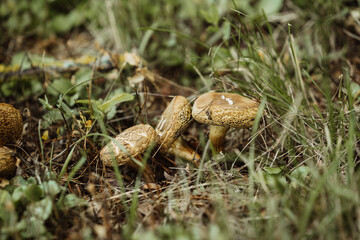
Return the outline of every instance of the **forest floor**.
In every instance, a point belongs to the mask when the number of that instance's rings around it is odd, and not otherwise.
[[[11,23],[20,29],[23,9],[11,17],[0,11],[1,29],[7,34],[0,42],[0,102],[11,104],[21,112],[24,124],[22,136],[18,142],[8,144],[17,160],[17,171],[11,179],[2,179],[0,193],[0,238],[73,239],[356,239],[360,236],[360,197],[359,193],[360,125],[360,5],[346,1],[330,4],[325,1],[279,1],[279,9],[256,14],[256,6],[249,5],[247,15],[233,5],[236,1],[225,1],[230,7],[210,4],[203,6],[191,1],[184,5],[177,1],[160,6],[147,3],[139,4],[111,3],[102,4],[89,0],[80,4],[67,15],[56,12],[65,21],[74,21],[61,33],[57,18],[51,18],[42,30],[36,27],[41,16],[19,33],[14,33]],[[153,183],[144,182],[144,163],[134,169],[134,164],[104,166],[99,153],[109,140],[130,127],[143,123],[155,128],[164,110],[174,97],[180,95],[186,97],[191,104],[202,94],[210,91],[237,93],[258,102],[259,109],[252,129],[229,129],[223,153],[217,153],[208,139],[209,127],[193,120],[180,137],[201,156],[199,167],[173,155],[161,153],[158,146],[148,150],[142,158],[153,172]],[[49,4],[45,6],[50,12],[60,7]],[[38,32],[50,30],[54,33],[47,35]],[[73,15],[82,20],[75,21]]]

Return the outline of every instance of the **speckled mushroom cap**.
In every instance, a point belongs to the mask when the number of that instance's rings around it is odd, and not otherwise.
[[[212,92],[208,92],[198,97],[193,106],[192,115],[195,120],[199,122],[211,125],[215,125],[227,127],[244,128],[248,128],[252,126],[253,122],[258,110],[259,103],[247,98],[234,93]]]
[[[180,135],[186,128],[190,122],[192,118],[191,117],[191,107],[188,100],[182,96],[175,96],[163,113],[155,129],[159,137],[158,142],[161,147],[161,151],[167,151],[172,144]]]
[[[148,148],[151,143],[156,141],[156,133],[154,129],[150,125],[146,124],[140,124],[129,128],[123,131],[123,132],[116,136],[115,140],[124,147],[128,154],[120,149],[115,142],[111,141],[101,150],[100,154],[100,158],[106,166],[112,166],[112,159],[115,157],[119,165],[122,165],[128,162],[132,158],[129,156],[135,157],[144,152]]]
[[[6,147],[0,147],[0,177],[4,178],[8,178],[14,175],[15,175],[16,169],[16,161],[15,157],[13,157],[14,152],[10,149]]]
[[[21,135],[23,127],[23,123],[21,115],[19,110],[15,109],[12,105],[4,103],[0,103],[0,146],[2,146],[8,143],[14,142],[21,137]]]

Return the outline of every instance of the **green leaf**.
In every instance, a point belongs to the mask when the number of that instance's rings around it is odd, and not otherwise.
[[[58,202],[57,201],[57,206],[61,209],[65,210],[70,208],[77,207],[86,206],[87,204],[87,202],[83,199],[79,198],[74,194],[69,194],[64,197],[65,198],[60,198]]]
[[[264,167],[264,171],[269,174],[274,175],[278,174],[282,172],[283,167]]]
[[[100,110],[105,113],[109,112],[113,106],[114,107],[117,104],[128,101],[132,101],[134,98],[135,97],[131,94],[127,93],[120,93],[109,100],[105,102],[98,106],[99,110]]]
[[[58,105],[57,103],[58,108],[62,110],[66,115],[70,117],[74,115],[74,111],[65,103],[63,102],[65,101],[60,101],[59,99]],[[60,98],[61,100],[61,97]]]
[[[231,26],[230,22],[226,21],[222,24],[221,29],[223,35],[223,39],[226,40],[230,38],[231,32]]]
[[[214,5],[212,5],[210,9],[204,10],[202,10],[201,8],[200,13],[205,20],[206,21],[211,24],[216,25],[218,25],[218,22],[220,18],[217,7]]]
[[[295,170],[291,172],[290,176],[298,180],[303,181],[304,181],[307,176],[310,172],[310,168],[306,166],[301,166],[295,169]]]
[[[351,82],[350,85],[351,93],[354,98],[355,96],[360,90],[360,86],[359,84],[355,82]]]
[[[24,221],[26,224],[26,229],[20,233],[23,238],[34,238],[39,237],[47,232],[46,228],[45,228],[44,224],[41,220],[37,219],[33,216],[29,215],[31,216],[27,216],[26,220]]]
[[[2,205],[8,201],[11,201],[11,196],[7,191],[1,190],[0,191],[0,206],[4,206]]]
[[[40,101],[44,109],[49,110],[55,109],[54,108],[49,102],[46,95],[45,94],[44,99],[39,98],[38,100]]]
[[[70,30],[74,27],[77,26],[83,21],[84,17],[81,13],[80,11],[74,10],[69,13],[70,14],[64,15],[58,15],[54,17],[53,18],[49,23],[50,29],[56,32],[66,32]]]
[[[81,100],[76,100],[76,103],[81,104],[89,104],[89,100],[87,99],[79,99]],[[102,100],[91,100],[92,105],[97,104],[95,103]]]
[[[16,188],[23,185],[25,186],[27,183],[25,179],[20,176],[16,176],[12,179],[11,180],[10,184],[5,187],[5,190],[12,194]]]
[[[22,69],[30,68],[31,66],[31,65],[28,58],[25,56],[25,52],[18,52],[12,57],[11,62],[11,66],[21,66]]]
[[[41,198],[43,194],[43,192],[41,188],[37,185],[35,184],[31,184],[27,186],[26,187],[24,191],[24,195],[28,200],[33,202],[35,201],[39,201]]]
[[[257,9],[261,11],[264,10],[265,14],[267,15],[279,12],[283,5],[283,0],[260,0],[256,6]]]
[[[44,182],[41,186],[44,192],[49,195],[53,198],[58,194],[61,192],[61,188],[59,184],[55,181],[53,180],[51,180],[47,182]]]
[[[3,226],[7,224],[8,223],[10,225],[17,221],[17,215],[14,204],[12,201],[11,195],[6,191],[2,190],[0,190],[0,234],[1,232],[1,228],[2,224]]]
[[[53,205],[53,203],[50,197],[46,197],[40,201],[32,203],[27,206],[27,212],[30,216],[34,216],[37,219],[41,221],[43,221],[47,220],[50,216],[52,211]]]
[[[93,75],[93,70],[88,68],[82,68],[78,70],[75,75],[76,83],[77,84],[85,82],[91,79],[92,73]]]
[[[36,184],[37,183],[35,178],[33,177],[29,177],[27,180],[27,184]]]
[[[68,89],[72,87],[72,85],[70,79],[60,78],[62,79],[57,79],[52,82],[48,87],[47,89],[47,93],[51,95],[57,96],[60,94],[64,94]]]
[[[266,183],[270,188],[275,190],[281,193],[283,193],[288,185],[285,177],[281,174],[283,170],[283,167],[264,167],[264,170],[258,173],[262,175]]]
[[[311,173],[311,169],[309,167],[305,166],[301,166],[295,169],[295,170],[291,172],[290,177],[291,181],[290,185],[292,188],[296,188],[300,186],[304,186],[305,182],[306,184],[306,179],[307,179],[309,174]]]
[[[15,188],[12,194],[12,198],[15,203],[19,202],[23,197],[24,195],[24,190],[26,187],[24,186],[19,187]]]
[[[43,129],[45,129],[49,127],[52,124],[58,121],[62,121],[63,119],[61,115],[60,111],[56,110],[51,110],[47,112],[42,117],[44,121],[41,122],[41,125]]]
[[[212,25],[210,25],[210,26],[206,28],[206,32],[211,33],[215,33],[219,31],[219,27]]]

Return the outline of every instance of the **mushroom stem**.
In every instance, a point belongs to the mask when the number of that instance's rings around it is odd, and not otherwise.
[[[199,154],[190,147],[180,136],[175,140],[167,151],[168,153],[172,155],[177,156],[183,159],[193,163],[197,168],[199,165],[200,158],[201,158]]]
[[[155,179],[154,176],[155,176],[152,170],[148,164],[147,165],[146,163],[145,168],[143,172],[143,176],[146,183],[155,183]]]
[[[229,129],[229,127],[220,126],[214,125],[210,125],[209,136],[210,141],[211,141],[214,148],[216,152],[220,152],[224,150],[225,137],[227,132]]]
[[[155,179],[154,176],[155,176],[152,170],[147,163],[146,165],[145,163],[145,167],[143,172],[142,175],[146,183],[155,183]],[[131,160],[128,163],[131,167],[139,171],[139,167],[140,168],[138,164]],[[137,156],[136,159],[144,164],[141,157]]]

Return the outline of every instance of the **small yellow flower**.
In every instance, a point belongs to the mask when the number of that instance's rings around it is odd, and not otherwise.
[[[91,120],[87,120],[85,123],[85,127],[88,129],[91,128],[92,124],[92,121]]]
[[[47,129],[45,132],[44,130],[44,132],[41,138],[43,138],[41,139],[45,141],[49,139],[49,133]]]

